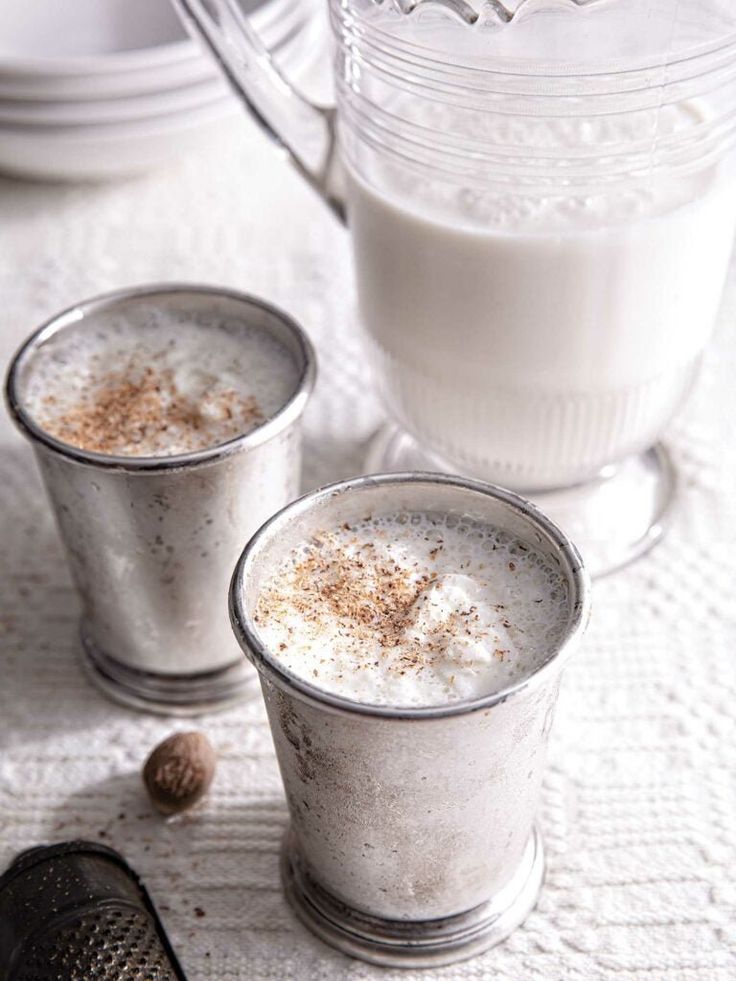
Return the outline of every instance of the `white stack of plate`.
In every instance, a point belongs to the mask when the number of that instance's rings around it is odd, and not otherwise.
[[[35,178],[58,179],[99,179],[138,173],[167,162],[212,136],[243,112],[207,54],[185,32],[169,0],[3,0],[0,33],[0,170]],[[263,42],[286,73],[297,78],[324,52],[324,21],[318,0],[240,0]]]

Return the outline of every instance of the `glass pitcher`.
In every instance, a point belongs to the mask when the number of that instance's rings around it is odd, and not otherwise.
[[[455,471],[509,486],[541,504],[578,543],[595,574],[619,567],[658,539],[674,489],[673,467],[658,440],[689,391],[720,306],[736,225],[736,4],[723,0],[331,0],[336,107],[315,107],[287,85],[238,11],[236,0],[177,0],[183,14],[206,40],[246,104],[351,231],[362,319],[391,423],[375,440],[368,465],[372,470],[426,469]]]

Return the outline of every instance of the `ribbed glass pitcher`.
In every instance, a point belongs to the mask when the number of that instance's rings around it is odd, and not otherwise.
[[[340,215],[347,214],[354,249],[360,308],[386,406],[393,421],[374,444],[372,469],[447,469],[502,483],[533,497],[562,522],[597,572],[619,565],[647,547],[659,534],[674,482],[665,452],[654,446],[688,393],[719,308],[736,226],[736,5],[726,0],[331,0],[337,108],[317,109],[287,87],[238,15],[235,0],[179,0],[227,69],[252,110],[289,150],[301,171]]]

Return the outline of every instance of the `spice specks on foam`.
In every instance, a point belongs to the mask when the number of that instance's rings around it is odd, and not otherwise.
[[[104,311],[74,324],[43,341],[23,373],[21,392],[24,408],[46,432],[64,442],[85,450],[111,455],[164,457],[208,449],[248,433],[271,417],[290,399],[298,385],[298,369],[291,351],[267,331],[240,321],[203,311],[191,316],[150,305],[130,311]]]
[[[254,395],[243,396],[231,388],[209,391],[196,399],[179,391],[172,371],[142,364],[142,358],[132,358],[124,369],[104,373],[79,398],[75,404],[58,412],[57,397],[46,396],[43,403],[45,410],[38,420],[48,433],[61,441],[85,450],[106,454],[135,455],[168,455],[175,444],[177,453],[194,451],[224,442],[252,429],[265,419]]]
[[[367,517],[355,524],[321,532],[293,552],[262,589],[255,613],[257,627],[268,647],[285,667],[319,687],[368,704],[430,705],[488,694],[508,686],[536,670],[560,641],[568,616],[567,584],[538,551],[496,529],[468,520],[448,522],[442,515],[397,514],[384,517]]]

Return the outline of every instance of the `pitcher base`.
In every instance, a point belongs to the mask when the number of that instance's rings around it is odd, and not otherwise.
[[[302,863],[292,834],[288,831],[282,847],[281,862],[282,881],[287,899],[301,922],[313,933],[329,945],[355,958],[380,965],[401,968],[430,968],[449,964],[470,958],[502,942],[522,923],[535,906],[544,876],[544,857],[541,837],[536,828],[528,843],[523,860],[512,881],[498,894],[488,901],[466,912],[443,918],[423,921],[406,921],[382,919],[351,908],[330,894],[312,878]]]
[[[83,651],[83,664],[88,678],[107,697],[125,706],[161,715],[192,716],[225,709],[256,696],[260,690],[256,672],[245,660],[210,672],[177,676],[137,670],[116,660],[98,648],[90,638],[82,621],[80,628]]]
[[[512,488],[544,511],[574,542],[580,551],[589,571],[594,578],[616,571],[645,554],[664,534],[676,495],[676,472],[666,449],[660,442],[648,450],[604,469],[598,476],[587,482],[559,489],[527,492],[522,488]],[[453,472],[453,468],[432,452],[424,449],[413,437],[392,423],[387,423],[372,439],[366,461],[366,473],[409,471],[413,470]]]

